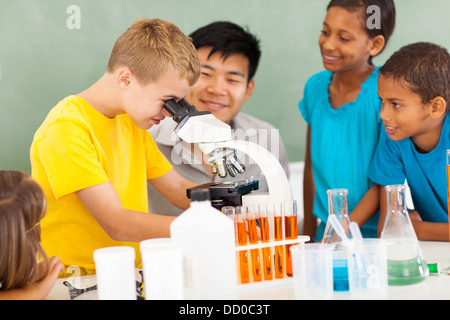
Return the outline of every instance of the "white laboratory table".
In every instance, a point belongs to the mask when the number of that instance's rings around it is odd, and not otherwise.
[[[437,274],[431,275],[424,281],[417,284],[405,286],[388,286],[387,292],[383,295],[367,297],[369,299],[392,300],[450,300],[450,275],[442,274]],[[239,292],[239,299],[246,300],[295,300],[293,282],[288,280],[283,280],[277,285],[266,286],[262,285],[248,286],[247,287],[241,286]],[[450,266],[450,243],[446,242],[435,242],[421,241],[420,243],[425,259],[428,264],[433,263],[439,263],[442,270]],[[46,299],[51,300],[68,300],[69,298],[67,287],[63,283],[66,279],[58,279],[54,287]],[[349,292],[335,292],[332,299],[341,300],[360,300],[365,297],[351,295]],[[96,293],[94,291],[84,295],[86,299],[96,299]],[[95,282],[95,278],[90,276],[91,279]]]

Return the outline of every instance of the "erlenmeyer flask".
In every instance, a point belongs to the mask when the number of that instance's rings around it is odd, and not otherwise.
[[[333,214],[337,216],[338,220],[343,225],[344,229],[349,237],[349,230],[350,220],[348,214],[348,208],[347,201],[348,189],[331,189],[327,190],[328,198],[328,203],[329,215]],[[338,244],[342,242],[341,238],[335,231],[329,221],[327,221],[322,242],[323,243],[336,243]]]
[[[388,266],[388,285],[403,285],[414,284],[423,281],[429,274],[428,266],[424,260],[421,248],[411,222],[406,205],[406,185],[394,185],[385,187],[387,194],[387,215],[381,237],[386,242]]]
[[[335,247],[333,251],[333,273],[334,291],[348,291],[349,289],[347,259],[342,244],[343,240],[334,229],[328,218],[323,238],[321,243],[335,244]],[[334,214],[342,225],[348,237],[350,238],[349,231],[350,220],[348,214],[348,206],[347,201],[348,189],[331,189],[326,191],[328,195],[329,217]]]

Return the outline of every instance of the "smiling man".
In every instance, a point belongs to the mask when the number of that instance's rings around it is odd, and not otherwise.
[[[237,25],[229,22],[214,22],[197,30],[190,35],[197,50],[201,65],[201,74],[198,82],[191,88],[186,99],[200,111],[209,111],[222,121],[229,124],[232,128],[234,139],[245,140],[257,143],[272,152],[279,161],[288,175],[288,160],[285,148],[280,138],[278,130],[268,123],[241,112],[243,106],[251,97],[255,88],[255,75],[261,54],[259,46],[259,41],[256,37]],[[172,164],[177,171],[186,178],[200,184],[208,183],[214,181],[237,181],[252,177],[260,182],[260,192],[268,190],[266,181],[259,168],[252,159],[238,153],[238,158],[246,165],[246,172],[233,178],[229,176],[224,180],[211,172],[210,166],[197,145],[191,145],[182,141],[173,133],[176,123],[170,119],[165,119],[159,126],[154,126],[149,130],[160,150]],[[183,211],[168,203],[155,189],[149,187],[149,210],[174,216],[178,215]]]

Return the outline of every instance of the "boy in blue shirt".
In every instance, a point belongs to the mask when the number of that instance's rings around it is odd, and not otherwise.
[[[415,210],[410,212],[410,217],[419,240],[449,241],[446,166],[446,150],[450,148],[450,116],[448,115],[450,98],[450,55],[446,49],[430,43],[416,43],[404,47],[394,54],[380,70],[378,85],[378,93],[382,101],[380,116],[383,122],[380,140],[369,171],[369,178],[375,183],[382,186],[400,184],[404,184],[406,178],[410,188]],[[384,225],[387,209],[385,187],[380,189],[380,216],[377,229],[380,234]]]

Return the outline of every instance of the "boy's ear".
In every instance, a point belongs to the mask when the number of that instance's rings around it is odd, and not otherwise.
[[[383,49],[385,45],[385,39],[383,35],[378,35],[372,39],[371,38],[371,42],[369,54],[373,57],[377,56]]]
[[[447,107],[447,103],[445,99],[443,97],[439,96],[431,100],[430,105],[431,103],[430,116],[434,119],[438,119],[443,115],[446,113]]]
[[[117,73],[117,82],[120,88],[123,89],[128,89],[129,86],[132,78],[133,77],[133,73],[131,69],[127,67],[122,67],[124,68],[120,68]]]

